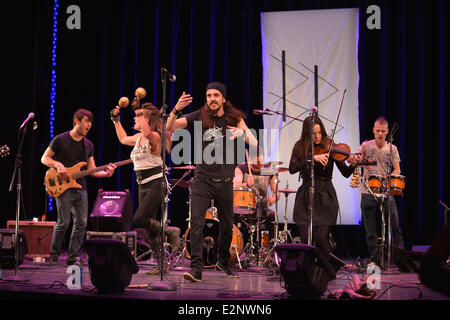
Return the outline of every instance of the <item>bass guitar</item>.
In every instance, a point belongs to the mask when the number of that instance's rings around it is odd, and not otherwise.
[[[44,182],[48,195],[55,198],[64,193],[67,189],[74,188],[80,189],[83,187],[75,181],[77,179],[86,176],[99,171],[105,170],[109,165],[105,165],[87,170],[82,170],[80,169],[87,165],[88,162],[82,161],[67,169],[67,173],[68,175],[67,179],[62,179],[58,172],[56,168],[49,168],[45,175]],[[129,159],[113,163],[118,167],[132,163],[132,159]]]

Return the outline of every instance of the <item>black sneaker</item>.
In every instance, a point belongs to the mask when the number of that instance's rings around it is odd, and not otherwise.
[[[224,265],[222,263],[218,262],[217,261],[216,267],[224,272],[228,276],[226,277],[235,278],[239,278],[239,275],[231,269],[231,268],[228,264]]]
[[[186,280],[193,282],[198,282],[202,281],[202,273],[199,271],[191,271],[183,274],[183,278]]]

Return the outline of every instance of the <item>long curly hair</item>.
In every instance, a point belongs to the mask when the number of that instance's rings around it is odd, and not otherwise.
[[[232,103],[226,100],[223,106],[224,110],[224,113],[226,117],[227,123],[232,126],[236,126],[241,119],[246,120],[246,114],[242,111],[232,105]],[[215,123],[215,118],[217,117],[210,109],[206,102],[201,109],[201,117],[202,123],[204,128],[208,129],[214,127]]]

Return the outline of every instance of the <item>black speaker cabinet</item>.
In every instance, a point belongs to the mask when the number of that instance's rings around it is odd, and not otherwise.
[[[24,259],[24,255],[28,252],[26,240],[24,232],[22,230],[18,230],[18,241],[15,241],[15,229],[0,229],[0,267],[6,269],[11,269],[15,268],[15,256],[16,244],[18,247],[18,265],[22,264]]]
[[[97,289],[99,294],[122,293],[131,281],[132,275],[139,272],[139,268],[135,260],[126,244],[119,240],[109,239],[86,239],[83,245],[88,255],[89,271],[92,283]]]
[[[281,278],[285,284],[285,288],[290,296],[300,299],[319,299],[328,286],[328,282],[336,278],[336,274],[334,269],[324,255],[316,247],[304,244],[281,244],[275,247],[276,254],[280,260],[280,270]]]
[[[107,232],[126,232],[131,229],[132,221],[132,200],[129,190],[121,191],[106,191],[100,190],[98,194],[91,213],[90,216],[90,221],[94,231]]]

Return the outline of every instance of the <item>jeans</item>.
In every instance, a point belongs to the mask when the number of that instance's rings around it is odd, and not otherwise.
[[[366,235],[366,239],[369,255],[373,255],[377,245],[378,231],[377,225],[381,223],[380,199],[375,197],[370,194],[362,194],[361,201],[362,220],[364,225]],[[396,204],[394,199],[391,195],[389,204],[390,208],[391,218],[390,224],[391,224],[392,243],[399,248],[404,249],[404,245],[402,233],[399,224],[399,218]],[[388,214],[387,200],[382,201],[385,214],[385,219],[386,229],[388,226]],[[388,239],[388,230],[386,230],[386,242]]]
[[[210,205],[210,200],[214,198],[214,206],[218,209],[219,227],[219,233],[217,241],[217,245],[218,261],[223,265],[227,265],[230,258],[230,253],[229,251],[232,239],[232,232],[234,219],[233,212],[233,182],[214,182],[207,179],[201,180],[195,179],[192,185],[191,198],[191,227],[190,232],[191,264],[191,269],[197,271],[202,272],[204,265],[203,258],[204,236],[204,232],[206,212]]]
[[[71,218],[73,218],[73,224],[69,247],[68,259],[73,259],[77,257],[83,242],[87,225],[88,211],[88,199],[87,190],[83,189],[69,189],[59,196],[60,197],[55,198],[58,214],[57,222],[54,230],[50,252],[51,256],[59,256],[63,242],[64,242],[67,230],[70,226]]]

